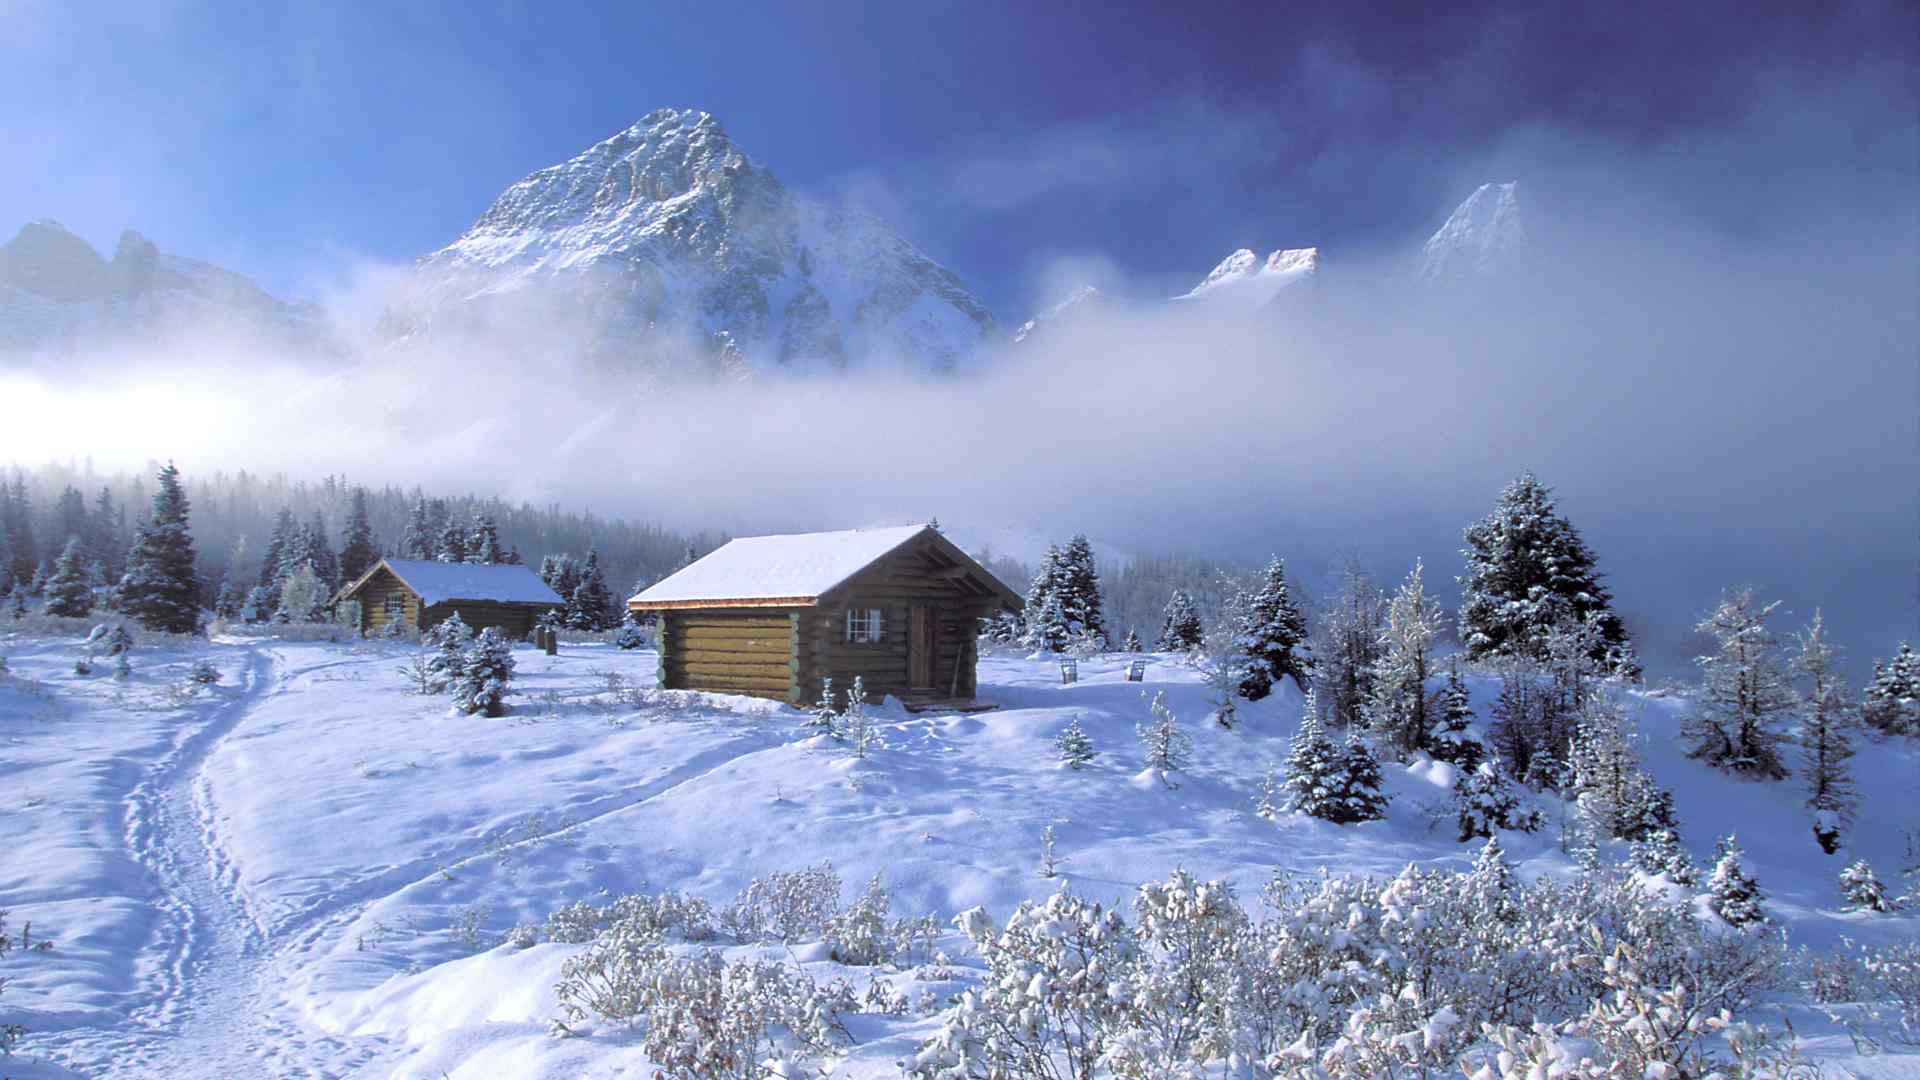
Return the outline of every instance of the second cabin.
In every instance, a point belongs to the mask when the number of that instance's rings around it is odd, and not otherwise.
[[[393,623],[413,631],[424,631],[456,613],[473,630],[496,627],[514,641],[525,638],[543,612],[564,607],[564,602],[536,573],[524,565],[451,563],[391,558],[381,560],[358,579],[340,590],[335,600],[359,602],[361,630],[368,634],[382,633]]]
[[[629,600],[633,613],[658,615],[660,688],[749,694],[806,706],[820,699],[823,679],[833,679],[837,699],[860,677],[870,700],[893,694],[910,706],[961,705],[972,702],[977,688],[978,620],[1021,605],[1018,595],[931,526],[910,526],[735,539]]]

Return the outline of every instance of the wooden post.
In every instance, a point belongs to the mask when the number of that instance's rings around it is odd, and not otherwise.
[[[540,632],[540,646],[548,656],[557,656],[557,633],[552,627],[541,627]]]

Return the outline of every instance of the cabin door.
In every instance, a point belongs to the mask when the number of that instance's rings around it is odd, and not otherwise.
[[[910,689],[931,689],[934,684],[933,669],[937,646],[936,630],[937,624],[930,606],[914,605],[909,608],[908,663]]]

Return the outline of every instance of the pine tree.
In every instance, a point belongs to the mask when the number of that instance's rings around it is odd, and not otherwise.
[[[434,560],[437,554],[437,535],[433,525],[432,513],[424,494],[416,493],[414,502],[410,509],[408,522],[402,544],[402,553],[405,558],[416,560]]]
[[[1710,909],[1731,926],[1738,928],[1755,924],[1764,920],[1765,916],[1761,906],[1763,895],[1756,881],[1744,868],[1744,854],[1735,837],[1731,834],[1720,842],[1716,864],[1708,883]]]
[[[47,540],[64,548],[69,541],[80,539],[83,543],[88,531],[88,517],[85,500],[78,490],[69,485],[64,488],[54,505],[52,513],[52,528]],[[77,556],[80,565],[84,566],[84,551]]]
[[[1810,625],[1798,635],[1800,649],[1795,665],[1808,682],[1801,699],[1802,728],[1799,740],[1802,752],[1803,782],[1814,835],[1823,852],[1830,855],[1838,850],[1847,827],[1851,824],[1858,801],[1848,764],[1855,751],[1850,737],[1851,713],[1837,664],[1836,650],[1827,641],[1822,614],[1817,609]]]
[[[1248,599],[1235,644],[1242,659],[1243,677],[1238,691],[1251,702],[1265,698],[1281,679],[1290,677],[1303,692],[1313,671],[1304,619],[1291,598],[1283,561],[1275,556],[1267,565],[1260,589]]]
[[[1383,738],[1403,756],[1422,750],[1430,744],[1437,715],[1424,686],[1430,673],[1429,652],[1443,625],[1443,614],[1438,605],[1424,593],[1423,566],[1418,561],[1388,605],[1386,625],[1382,628],[1370,691],[1364,707],[1368,730]]]
[[[97,565],[106,581],[116,580],[123,568],[120,562],[130,543],[124,532],[124,515],[115,502],[110,488],[103,486],[96,498],[90,517],[89,528],[88,561]]]
[[[1476,768],[1461,772],[1456,779],[1452,796],[1452,812],[1458,827],[1459,840],[1463,842],[1479,837],[1492,837],[1500,828],[1530,831],[1537,826],[1537,819],[1526,812],[1503,772],[1493,763],[1483,763]]]
[[[1291,739],[1283,784],[1283,808],[1327,821],[1342,822],[1345,807],[1342,799],[1346,770],[1341,752],[1326,734],[1321,724],[1314,690],[1308,689],[1301,726]]]
[[[1385,792],[1378,760],[1371,747],[1356,728],[1349,728],[1346,747],[1342,756],[1342,773],[1339,797],[1343,822],[1363,822],[1383,818],[1390,798]]]
[[[305,624],[324,620],[324,608],[328,593],[309,562],[302,565],[288,575],[281,585],[279,605],[274,613],[274,621],[280,623]]]
[[[504,562],[505,557],[500,544],[497,525],[491,517],[483,515],[475,519],[472,533],[467,542],[466,561],[478,564],[492,565]]]
[[[1615,702],[1595,698],[1584,712],[1567,752],[1571,792],[1577,813],[1589,825],[1596,840],[1630,837],[1639,815],[1639,802],[1651,785],[1644,780],[1635,743],[1637,734],[1625,711]]]
[[[85,617],[94,607],[94,598],[82,560],[81,538],[75,534],[67,542],[47,583],[46,612],[51,615],[73,618]]]
[[[311,568],[321,589],[323,604],[330,600],[332,595],[341,585],[339,566],[326,531],[325,525],[320,513],[315,510],[303,533],[303,547],[306,553],[306,562]]]
[[[277,515],[263,556],[258,582],[270,591],[272,606],[277,606],[279,584],[298,562],[288,566],[287,559],[290,548],[298,545],[299,530],[290,508],[283,507]]]
[[[1482,895],[1504,895],[1512,892],[1516,881],[1513,872],[1507,861],[1496,832],[1487,832],[1485,843],[1476,857],[1470,878],[1478,887]]]
[[[1371,696],[1374,674],[1379,655],[1386,600],[1363,571],[1351,563],[1339,574],[1340,589],[1323,608],[1314,628],[1316,636],[1313,651],[1316,664],[1315,679],[1333,727],[1346,728],[1365,724],[1365,705]]]
[[[127,571],[120,584],[121,608],[149,630],[177,633],[196,633],[200,630],[199,584],[195,576],[195,559],[188,521],[190,506],[180,483],[178,470],[170,463],[158,472],[159,491],[154,494],[150,520],[141,528],[127,561]]]
[[[431,627],[423,636],[423,644],[437,651],[426,660],[432,683],[438,689],[446,689],[464,668],[466,653],[475,640],[474,633],[456,611],[445,619]]]
[[[1839,876],[1839,889],[1847,904],[1847,910],[1877,913],[1886,913],[1892,911],[1894,906],[1887,894],[1884,886],[1868,863],[1863,859],[1855,862],[1844,869]]]
[[[1059,760],[1069,769],[1080,770],[1090,763],[1097,755],[1090,738],[1082,726],[1080,717],[1076,715],[1054,741]]]
[[[368,494],[364,487],[356,487],[352,493],[349,511],[338,558],[339,571],[343,584],[355,582],[378,562],[381,556],[375,544],[369,519]]]
[[[575,630],[599,631],[611,623],[612,600],[599,566],[597,549],[590,549],[579,573],[578,582],[568,596],[568,627]]]
[[[1189,652],[1200,647],[1204,640],[1204,633],[1199,616],[1191,597],[1183,590],[1175,589],[1170,597],[1165,610],[1165,617],[1156,650],[1164,652]]]
[[[1458,631],[1471,659],[1494,655],[1522,654],[1546,661],[1545,636],[1565,609],[1580,624],[1597,615],[1600,637],[1595,660],[1615,658],[1627,642],[1623,626],[1611,610],[1611,595],[1601,583],[1594,556],[1572,524],[1557,512],[1552,490],[1525,472],[1503,491],[1496,509],[1464,532],[1466,568],[1459,580],[1463,592]]]
[[[1450,665],[1447,684],[1441,691],[1436,705],[1439,719],[1428,750],[1435,759],[1448,762],[1463,770],[1472,770],[1487,758],[1486,748],[1473,734],[1473,724],[1476,718],[1472,707],[1469,689],[1460,677],[1457,662]]]
[[[1055,652],[1063,650],[1071,637],[1062,591],[1065,587],[1065,576],[1060,549],[1050,544],[1029,587],[1023,607],[1023,622],[1026,629],[1025,646]]]
[[[1138,725],[1136,731],[1143,747],[1146,767],[1164,774],[1183,770],[1187,763],[1190,751],[1190,740],[1180,728],[1177,716],[1166,703],[1164,692],[1156,692],[1149,702],[1149,718]]]
[[[1864,720],[1881,731],[1893,735],[1920,736],[1920,657],[1909,642],[1902,642],[1889,662],[1875,662],[1873,678],[1864,691],[1861,713]]]
[[[1138,654],[1143,651],[1142,644],[1135,630],[1130,627],[1123,642],[1122,652]]]
[[[10,487],[0,488],[0,510],[4,510],[4,522],[5,546],[9,554],[7,569],[9,575],[16,584],[31,582],[41,563],[32,525],[33,509],[23,474],[17,472]]]
[[[457,564],[467,562],[467,529],[463,528],[457,521],[449,517],[439,531],[434,558],[443,563]]]
[[[1690,886],[1698,884],[1698,871],[1674,828],[1662,828],[1649,833],[1633,842],[1629,862],[1633,868],[1650,876],[1664,874],[1677,885]]]
[[[461,712],[491,717],[503,715],[504,703],[516,665],[511,653],[511,646],[497,627],[485,627],[461,657],[461,665],[453,680],[452,689],[454,706]]]
[[[1104,643],[1105,635],[1101,593],[1094,555],[1087,537],[1083,534],[1075,534],[1059,555],[1057,589],[1070,636],[1087,638]]]
[[[1276,818],[1287,809],[1287,791],[1285,783],[1275,768],[1269,767],[1263,775],[1255,800],[1254,813],[1259,817],[1271,820]]]
[[[1779,736],[1773,726],[1777,718],[1794,710],[1797,700],[1787,675],[1775,655],[1776,640],[1764,623],[1779,603],[1758,607],[1749,588],[1728,595],[1695,629],[1716,638],[1717,651],[1698,660],[1704,671],[1704,684],[1698,705],[1682,729],[1691,744],[1690,755],[1729,770],[1764,779],[1782,779],[1788,774],[1778,751]]]

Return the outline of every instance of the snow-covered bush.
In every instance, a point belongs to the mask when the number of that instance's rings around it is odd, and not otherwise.
[[[728,935],[742,942],[765,940],[794,941],[821,932],[824,926],[839,913],[842,881],[829,863],[824,863],[799,871],[776,871],[750,881],[720,915],[719,925]]]
[[[454,707],[463,713],[490,716],[501,716],[515,666],[510,644],[497,628],[486,627],[463,656],[461,665],[451,684]]]
[[[875,874],[870,880],[864,893],[847,909],[826,920],[822,928],[823,938],[833,959],[841,963],[854,966],[870,966],[890,962],[899,950],[889,919],[892,894],[884,887],[880,874]]]
[[[17,938],[7,931],[8,910],[0,909],[0,959],[13,951],[44,952],[52,950],[52,940],[32,941],[30,921]],[[0,1024],[0,1056],[10,1055],[14,1047],[27,1030],[17,1022]],[[8,980],[0,976],[0,993],[4,993]]]
[[[1054,744],[1061,763],[1070,769],[1079,770],[1089,764],[1097,755],[1090,737],[1082,726],[1080,717],[1076,715],[1055,739]]]
[[[1851,864],[1841,871],[1838,880],[1839,891],[1850,911],[1886,913],[1894,909],[1894,903],[1869,863],[1862,859]]]
[[[635,650],[645,647],[647,643],[647,636],[643,628],[630,617],[614,631],[612,642],[617,648],[624,650]]]
[[[97,624],[82,642],[89,656],[117,657],[130,651],[134,645],[133,638],[124,627],[117,624]]]

